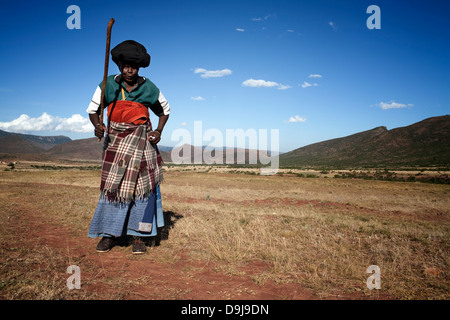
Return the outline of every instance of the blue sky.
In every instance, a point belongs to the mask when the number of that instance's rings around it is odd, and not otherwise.
[[[3,75],[0,79],[0,129],[40,135],[66,135],[74,139],[94,137],[85,111],[103,75],[106,27],[110,18],[116,19],[112,32],[111,48],[124,40],[133,39],[145,45],[152,58],[150,68],[140,69],[140,75],[150,78],[161,90],[169,102],[172,112],[163,134],[162,145],[175,145],[171,134],[179,128],[194,133],[194,121],[202,121],[202,130],[217,129],[225,134],[226,129],[279,130],[279,150],[285,152],[316,142],[348,135],[380,126],[390,129],[408,125],[430,117],[449,114],[450,98],[449,2],[445,1],[360,0],[258,1],[243,0],[211,1],[135,1],[131,3],[120,1],[18,1],[2,2],[0,25],[2,44],[0,59]],[[381,29],[367,29],[366,21],[372,15],[365,12],[370,5],[377,5],[381,11]],[[65,11],[71,4],[80,7],[81,29],[68,29],[66,23],[71,14]],[[109,69],[110,75],[118,72],[116,65],[110,60]]]

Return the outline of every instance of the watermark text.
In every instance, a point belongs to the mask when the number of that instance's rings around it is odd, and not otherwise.
[[[367,18],[366,24],[367,28],[371,30],[376,29],[381,29],[381,11],[379,6],[375,5],[371,5],[367,8],[366,13],[372,15]]]
[[[81,29],[81,11],[79,6],[75,5],[69,5],[71,6],[67,7],[66,13],[71,15],[67,18],[66,23],[66,25],[69,30],[76,29]]]
[[[381,289],[381,274],[380,267],[376,265],[372,265],[367,268],[366,273],[372,274],[371,276],[367,278],[366,284],[368,289],[372,290],[373,289]]]
[[[67,279],[66,284],[69,290],[78,289],[82,288],[81,287],[81,272],[80,267],[75,265],[72,265],[67,268],[66,273],[71,274],[71,276]]]
[[[180,128],[173,131],[171,137],[172,142],[178,142],[172,150],[171,155],[172,162],[176,164],[243,164],[255,165],[258,164],[262,165],[261,172],[262,175],[272,175],[277,173],[279,166],[279,129],[270,129],[270,135],[268,129],[226,129],[224,134],[221,130],[215,128],[211,128],[204,131],[202,121],[194,121],[194,127],[192,133],[188,130],[184,128]],[[269,135],[270,137],[270,146],[269,143]]]

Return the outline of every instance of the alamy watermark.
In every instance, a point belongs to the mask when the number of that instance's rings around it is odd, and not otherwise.
[[[72,265],[67,268],[66,273],[68,273],[72,275],[67,279],[66,284],[68,289],[71,290],[76,289],[80,289],[81,287],[81,271],[80,267],[75,265]]]
[[[79,6],[75,5],[69,5],[71,6],[67,7],[66,13],[71,15],[67,18],[66,23],[67,28],[71,30],[74,29],[81,29],[81,11]]]
[[[379,266],[375,265],[372,265],[367,268],[366,273],[372,274],[372,275],[368,277],[366,282],[367,288],[371,290],[374,289],[381,289],[381,271]]]
[[[244,129],[226,129],[225,132],[215,128],[210,128],[203,132],[203,125],[202,121],[194,121],[193,135],[188,129],[180,128],[173,131],[171,137],[171,142],[178,142],[172,150],[171,155],[172,162],[176,164],[244,164],[254,165],[258,164],[262,165],[261,170],[261,175],[273,175],[277,173],[279,168],[279,129],[270,129],[270,135],[268,129],[255,129],[251,128],[244,131]],[[270,146],[269,143],[269,135],[270,137]]]
[[[367,18],[366,24],[367,28],[371,30],[374,29],[381,29],[381,11],[379,6],[375,5],[370,5],[365,12],[372,15]]]

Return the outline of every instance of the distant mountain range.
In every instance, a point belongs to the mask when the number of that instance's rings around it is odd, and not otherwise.
[[[450,115],[445,115],[426,119],[412,125],[389,130],[385,127],[379,127],[344,137],[316,143],[281,154],[279,159],[281,167],[310,167],[345,168],[368,167],[403,166],[450,166]],[[101,160],[103,143],[96,138],[73,140],[65,136],[39,136],[11,133],[0,130],[0,158],[9,157],[40,160],[62,159],[69,160]],[[195,152],[203,152],[204,147],[182,146],[173,152],[179,159],[183,159],[189,163],[194,163]],[[244,154],[246,164],[257,160],[254,150],[233,149],[235,160],[237,153]],[[172,147],[159,146],[163,160],[167,163],[171,162]],[[223,154],[222,163],[226,163],[226,151],[222,148]]]

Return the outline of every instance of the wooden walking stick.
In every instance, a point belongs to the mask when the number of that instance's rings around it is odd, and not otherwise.
[[[109,57],[110,50],[111,30],[113,25],[115,21],[112,17],[108,23],[107,30],[106,50],[105,57],[104,74],[103,79],[101,95],[100,119],[100,125],[103,125],[104,102],[104,100],[106,85],[108,73]],[[99,141],[101,141],[101,138],[99,138]]]

